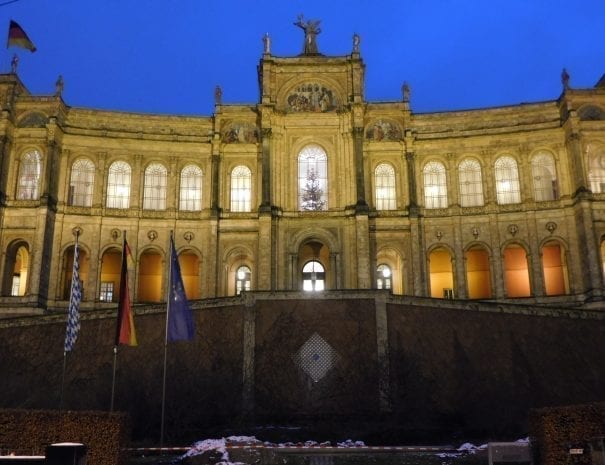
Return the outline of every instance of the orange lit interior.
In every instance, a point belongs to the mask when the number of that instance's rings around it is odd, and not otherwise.
[[[157,253],[153,251],[148,251],[141,255],[139,263],[138,289],[137,298],[138,302],[157,302],[161,301],[162,289],[162,257]]]
[[[453,289],[453,275],[451,257],[450,253],[444,249],[436,249],[429,255],[430,269],[430,279],[431,297],[436,298],[444,298],[444,289]]]
[[[63,299],[70,299],[72,281],[73,267],[74,247],[70,247],[65,253],[64,260]],[[84,285],[87,282],[89,269],[89,259],[85,251],[79,248],[79,270],[80,280],[83,284],[82,288],[85,292]]]
[[[511,245],[504,250],[504,274],[507,297],[526,297],[531,295],[530,290],[529,273],[527,261],[526,252],[523,248],[517,245]]]
[[[113,297],[114,301],[118,301],[119,297],[121,265],[121,251],[116,248],[107,250],[103,255],[101,266],[101,274],[100,278],[101,282],[113,282]]]
[[[563,251],[558,243],[549,243],[544,246],[542,250],[542,256],[545,290],[547,295],[562,295],[568,293],[567,274],[567,270],[564,261],[564,256]]]
[[[187,299],[200,299],[199,286],[199,258],[194,254],[190,252],[183,252],[178,257],[184,287]]]
[[[492,296],[489,258],[488,252],[484,249],[476,248],[467,251],[465,255],[466,261],[468,297],[472,299],[489,298]]]

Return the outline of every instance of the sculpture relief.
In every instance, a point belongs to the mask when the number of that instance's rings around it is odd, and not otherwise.
[[[222,141],[225,143],[256,143],[258,140],[258,131],[256,127],[248,123],[235,123],[228,125],[222,136]]]
[[[325,112],[337,109],[337,101],[332,91],[328,88],[316,83],[309,84],[304,84],[296,88],[287,98],[287,110],[295,112]]]
[[[367,129],[366,136],[367,139],[377,141],[392,141],[401,140],[402,136],[402,132],[399,126],[395,123],[387,121],[381,120],[377,120]]]

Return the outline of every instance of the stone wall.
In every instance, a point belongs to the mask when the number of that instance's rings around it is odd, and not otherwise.
[[[300,426],[313,439],[337,439],[352,435],[376,443],[399,443],[419,439],[475,435],[499,440],[527,434],[527,413],[532,408],[603,400],[605,385],[605,313],[427,299],[394,297],[383,291],[329,291],[311,296],[299,293],[250,293],[242,297],[193,302],[197,331],[195,341],[169,343],[167,363],[166,444],[184,443],[210,434],[257,434],[252,425]],[[0,371],[5,376],[0,386],[0,408],[57,408],[59,404],[66,315],[53,315],[35,318],[0,320]],[[130,413],[135,441],[159,442],[165,323],[163,306],[135,308],[139,347],[118,347],[115,407]],[[64,408],[75,410],[107,410],[110,405],[115,311],[82,313],[82,329],[74,351],[67,355]]]

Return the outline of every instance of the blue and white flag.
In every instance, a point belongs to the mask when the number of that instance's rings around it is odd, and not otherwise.
[[[195,330],[192,314],[186,295],[182,279],[181,272],[173,239],[171,235],[171,259],[169,300],[167,308],[167,341],[186,340],[190,340],[194,338]]]
[[[64,347],[64,351],[68,352],[72,350],[77,339],[80,328],[79,308],[82,298],[82,288],[79,273],[79,249],[77,239],[74,248],[73,267],[71,289],[66,332]]]

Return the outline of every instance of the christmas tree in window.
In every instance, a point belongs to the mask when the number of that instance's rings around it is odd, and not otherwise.
[[[305,211],[317,211],[324,210],[326,205],[326,200],[323,199],[323,190],[321,187],[317,174],[313,168],[310,168],[307,172],[304,188],[302,188],[301,199],[301,209]]]

